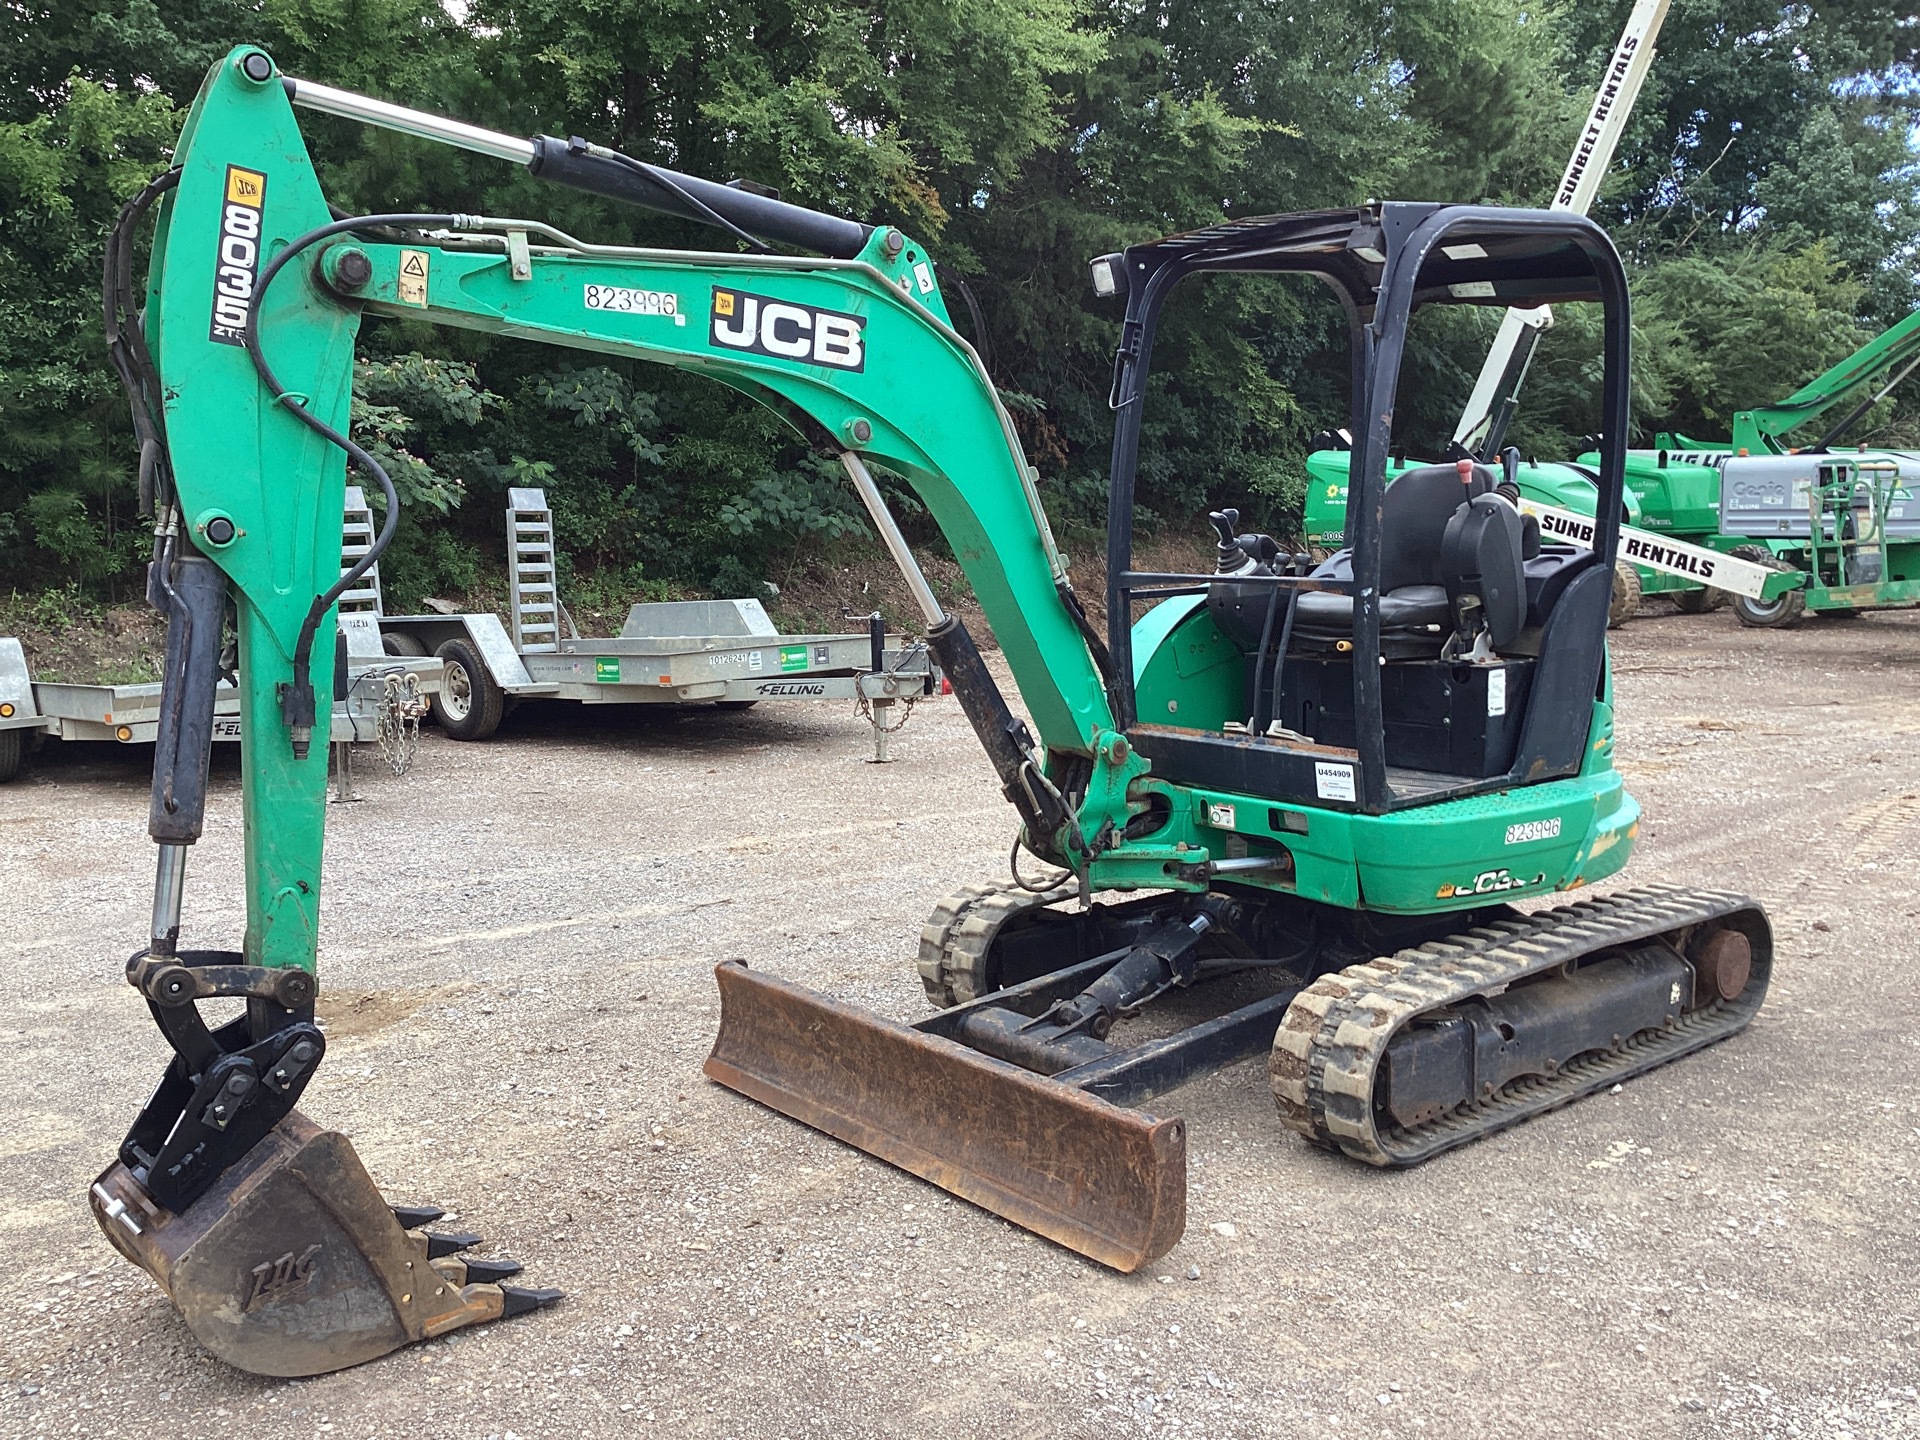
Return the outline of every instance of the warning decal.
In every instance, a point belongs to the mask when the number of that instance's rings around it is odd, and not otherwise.
[[[429,252],[421,250],[402,249],[397,287],[399,302],[424,307],[428,304]]]

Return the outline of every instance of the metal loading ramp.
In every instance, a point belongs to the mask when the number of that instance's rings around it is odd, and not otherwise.
[[[447,685],[433,703],[443,728],[453,739],[487,739],[516,698],[555,698],[596,705],[672,704],[743,710],[764,701],[841,699],[854,702],[873,731],[876,763],[888,761],[888,737],[904,725],[914,702],[943,692],[943,678],[923,643],[886,631],[877,612],[862,632],[782,634],[758,599],[655,601],[632,605],[617,636],[581,636],[559,594],[557,541],[552,509],[540,487],[511,488],[505,513],[510,612],[505,626],[493,614],[382,615],[379,621],[389,652],[438,655],[448,663]]]

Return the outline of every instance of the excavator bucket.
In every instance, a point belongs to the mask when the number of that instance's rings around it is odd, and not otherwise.
[[[1184,1231],[1186,1204],[1185,1124],[1120,1107],[936,1035],[883,1020],[792,983],[751,971],[740,961],[717,966],[722,1022],[704,1072],[712,1079],[1123,1273],[1166,1255]]]
[[[478,1237],[421,1230],[443,1213],[433,1208],[389,1208],[344,1135],[323,1130],[294,1110],[180,1214],[159,1207],[120,1161],[106,1169],[90,1191],[94,1215],[113,1246],[158,1281],[201,1344],[222,1360],[248,1373],[285,1377],[309,1376],[351,1366],[459,1328],[532,1310],[559,1298],[558,1291],[524,1289],[497,1283],[520,1269],[513,1261],[463,1256]]]

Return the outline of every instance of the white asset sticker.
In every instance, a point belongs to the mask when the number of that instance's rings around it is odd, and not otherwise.
[[[1218,828],[1234,829],[1236,821],[1236,810],[1233,804],[1209,802],[1207,806],[1207,820],[1210,825]]]
[[[1315,762],[1316,793],[1319,798],[1354,802],[1356,798],[1353,767],[1349,764],[1330,762]]]
[[[913,272],[920,294],[930,294],[934,288],[934,282],[931,270],[927,263],[923,261],[914,264]]]
[[[1549,819],[1521,822],[1510,825],[1505,832],[1505,845],[1521,844],[1559,838],[1562,832],[1562,817],[1556,816]]]
[[[677,325],[685,325],[686,319],[680,309],[679,298],[676,293],[615,286],[588,284],[583,287],[585,308],[644,316],[671,317]]]
[[[1504,716],[1507,708],[1507,676],[1504,668],[1495,668],[1488,673],[1487,712],[1488,717]]]

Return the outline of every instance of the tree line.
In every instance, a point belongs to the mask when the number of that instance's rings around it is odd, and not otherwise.
[[[290,73],[517,134],[581,134],[646,160],[717,179],[748,178],[803,204],[904,229],[929,244],[951,298],[964,281],[978,306],[953,306],[1001,385],[1062,529],[1103,523],[1114,310],[1089,293],[1086,261],[1137,240],[1240,216],[1403,198],[1543,205],[1550,197],[1631,0],[1398,0],[1389,8],[1353,0],[711,0],[11,0],[0,8],[0,593],[71,584],[100,595],[137,593],[148,540],[134,514],[136,457],[101,335],[99,274],[106,231],[121,202],[161,168],[206,68],[236,42],[263,44]],[[1920,252],[1920,20],[1898,3],[1674,0],[1651,75],[1595,210],[1628,260],[1636,309],[1634,408],[1638,429],[1724,436],[1734,411],[1778,398],[1914,307]],[[393,470],[409,515],[385,572],[402,599],[473,587],[497,555],[505,487],[539,483],[554,503],[574,582],[628,598],[679,590],[757,594],[778,558],[865,528],[843,480],[769,414],[712,382],[662,369],[386,319],[362,331],[354,420],[358,434]],[[1282,531],[1297,507],[1311,437],[1346,418],[1345,332],[1336,308],[1306,286],[1271,280],[1184,287],[1159,339],[1139,489],[1143,526],[1188,526],[1227,503]],[[353,212],[423,209],[537,216],[594,241],[730,250],[726,234],[547,186],[496,162],[307,113],[302,122],[330,199]],[[1574,454],[1597,409],[1597,324],[1570,309],[1536,357],[1512,435],[1540,459]],[[1495,317],[1447,311],[1421,317],[1396,425],[1412,453],[1442,445],[1477,369]],[[1920,440],[1920,401],[1894,396],[1866,424],[1882,442]]]

